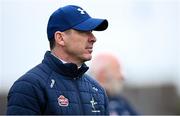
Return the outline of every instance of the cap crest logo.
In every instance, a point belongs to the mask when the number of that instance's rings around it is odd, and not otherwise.
[[[85,14],[85,11],[83,9],[79,8],[76,10],[80,11],[81,14]]]
[[[60,95],[58,99],[58,104],[61,106],[65,106],[65,107],[69,105],[69,100],[65,97],[62,95]]]

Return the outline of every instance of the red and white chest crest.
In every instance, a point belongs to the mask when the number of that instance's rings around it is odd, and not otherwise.
[[[62,95],[61,94],[58,98],[58,104],[61,106],[65,106],[65,107],[69,105],[69,100],[65,97]]]

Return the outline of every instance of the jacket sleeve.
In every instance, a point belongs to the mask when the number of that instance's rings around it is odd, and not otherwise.
[[[104,92],[105,100],[105,109],[106,107],[105,111],[105,115],[109,115],[109,102],[108,97],[106,93],[107,92]],[[105,91],[105,90],[104,89],[104,91]]]
[[[34,83],[38,83],[37,82],[33,82],[28,80],[21,80],[16,82],[15,82],[13,86],[11,88],[8,94],[8,102],[7,111],[7,115],[35,115],[42,114],[42,110],[44,105],[43,104],[43,99],[44,101],[42,90]]]

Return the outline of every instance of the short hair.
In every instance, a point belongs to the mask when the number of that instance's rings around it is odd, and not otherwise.
[[[55,46],[55,38],[53,37],[54,38],[49,38],[50,49],[52,50]],[[69,34],[72,32],[72,29],[67,29],[69,30],[65,30],[64,33]]]
[[[56,39],[53,38],[49,39],[49,43],[51,51],[55,46],[55,40]]]

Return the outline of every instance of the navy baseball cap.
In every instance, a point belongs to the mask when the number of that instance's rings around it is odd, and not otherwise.
[[[48,22],[47,31],[48,38],[49,40],[53,38],[54,38],[54,33],[57,31],[61,31],[61,32],[65,31],[69,29],[72,29],[84,31],[89,31],[93,30],[97,31],[101,31],[105,30],[108,26],[108,21],[106,19],[102,19],[94,18],[90,17],[87,12],[80,7],[79,6],[71,5],[67,5],[69,6],[65,6],[58,9],[51,15]]]

